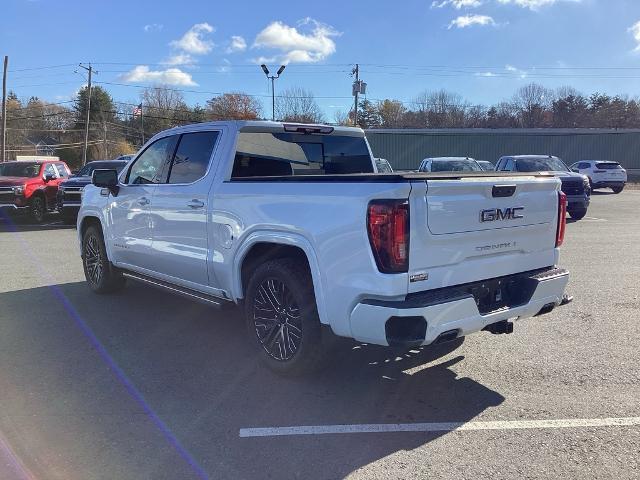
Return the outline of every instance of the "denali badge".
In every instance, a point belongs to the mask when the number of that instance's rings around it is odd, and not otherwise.
[[[506,220],[511,220],[524,218],[522,214],[520,214],[524,209],[524,207],[512,207],[510,208],[502,209],[498,208],[494,209],[485,209],[480,212],[480,222],[488,222]]]

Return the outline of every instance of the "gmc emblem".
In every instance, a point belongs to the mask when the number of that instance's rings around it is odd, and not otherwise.
[[[487,222],[507,220],[511,220],[524,218],[522,214],[520,214],[524,209],[524,207],[510,207],[512,208],[500,209],[499,208],[493,209],[485,209],[480,212],[480,222]]]

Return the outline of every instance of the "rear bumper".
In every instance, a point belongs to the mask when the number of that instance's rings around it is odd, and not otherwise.
[[[592,188],[607,188],[620,187],[624,187],[626,183],[626,181],[601,181],[599,182],[595,182],[592,184]]]
[[[532,317],[542,312],[546,312],[561,304],[570,273],[564,269],[550,268],[542,270],[465,285],[446,288],[411,296],[408,300],[394,301],[366,300],[356,305],[351,314],[350,323],[353,338],[361,342],[383,345],[397,344],[412,345],[427,345],[433,343],[443,334],[449,335],[454,330],[454,338],[477,332],[492,324],[510,319]],[[514,306],[504,306],[482,314],[478,305],[482,303],[477,294],[477,289],[484,288],[484,283],[494,283],[499,280],[507,282],[516,277],[523,291],[518,292],[519,298],[514,299]],[[398,337],[403,321],[409,326],[407,339]]]

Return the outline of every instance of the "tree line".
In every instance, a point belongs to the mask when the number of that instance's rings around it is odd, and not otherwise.
[[[474,105],[459,94],[445,90],[425,91],[408,102],[391,99],[375,100],[364,98],[358,104],[357,123],[361,128],[640,128],[640,99],[596,93],[586,96],[568,86],[554,90],[533,83],[519,88],[510,99],[490,106]],[[189,106],[181,92],[166,86],[153,86],[144,90],[137,101],[123,102],[115,101],[104,88],[92,87],[88,144],[88,160],[103,159],[134,152],[154,134],[165,129],[190,123],[228,119],[244,120],[270,117],[270,110],[265,113],[261,100],[242,92],[232,92],[211,98],[202,105]],[[19,155],[56,154],[75,169],[81,164],[88,97],[88,89],[82,88],[73,101],[53,103],[34,97],[22,101],[13,91],[7,97],[7,150],[9,160]],[[320,123],[328,121],[311,91],[295,86],[279,93],[276,99],[276,119],[289,122]],[[354,125],[354,110],[335,113],[333,124]]]

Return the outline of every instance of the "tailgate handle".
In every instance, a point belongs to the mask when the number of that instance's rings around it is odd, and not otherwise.
[[[509,197],[513,196],[516,190],[516,185],[494,185],[492,189],[492,196],[496,198],[500,198]]]

